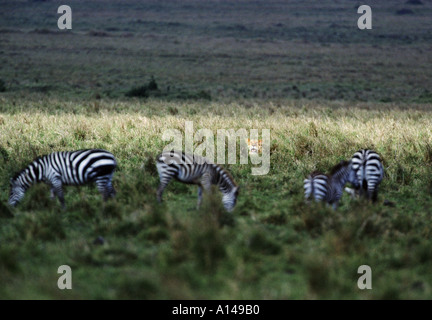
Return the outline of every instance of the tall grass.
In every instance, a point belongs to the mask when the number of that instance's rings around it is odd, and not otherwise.
[[[0,297],[18,298],[195,299],[214,299],[431,298],[430,246],[432,234],[430,209],[432,125],[428,105],[419,105],[417,110],[407,110],[405,105],[356,104],[285,101],[262,102],[249,100],[236,103],[204,102],[120,101],[98,100],[98,109],[92,109],[93,102],[65,102],[57,99],[27,100],[32,111],[21,101],[14,106],[14,99],[3,99],[0,117],[0,214]],[[217,191],[206,197],[201,210],[196,210],[197,188],[174,182],[168,186],[163,204],[158,204],[155,199],[158,178],[153,159],[167,143],[161,139],[164,129],[175,128],[184,132],[185,121],[193,121],[194,129],[207,128],[216,133],[218,129],[271,129],[271,170],[266,176],[250,175],[252,164],[227,166],[241,188],[238,204],[231,215],[224,211]],[[10,177],[37,156],[54,151],[79,149],[89,147],[104,148],[114,153],[120,165],[113,181],[118,193],[116,199],[103,203],[94,187],[68,187],[65,191],[67,209],[62,211],[58,203],[49,199],[49,187],[42,184],[31,188],[20,205],[12,211],[6,204]],[[327,170],[341,159],[348,159],[358,148],[373,147],[383,158],[386,175],[381,187],[377,206],[345,195],[339,208],[336,212],[320,205],[307,206],[303,200],[302,180],[313,170]],[[73,291],[57,290],[57,268],[63,264],[71,265],[73,272]],[[357,288],[357,267],[363,264],[371,265],[373,273],[373,290],[363,291]],[[172,115],[166,111],[175,107],[179,113]]]

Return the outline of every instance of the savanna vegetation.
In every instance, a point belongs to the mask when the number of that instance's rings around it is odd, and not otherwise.
[[[58,1],[3,1],[0,6],[0,298],[4,299],[430,299],[432,295],[432,180],[431,55],[431,3],[416,5],[399,1],[371,2],[374,15],[372,31],[358,31],[356,1],[265,1],[189,1],[76,1],[70,4],[73,10],[73,30],[57,30]],[[157,174],[154,158],[168,142],[161,140],[164,129],[184,130],[186,121],[193,121],[194,129],[264,129],[271,129],[271,166],[268,175],[251,176],[252,164],[225,165],[240,186],[240,197],[233,213],[224,212],[218,192],[208,195],[199,210],[195,209],[197,188],[173,182],[168,186],[162,204],[156,203]],[[104,204],[94,186],[65,188],[66,210],[61,210],[58,202],[49,199],[49,187],[42,184],[30,188],[21,204],[14,210],[7,205],[10,178],[34,158],[53,151],[103,147],[116,155],[119,165],[113,181],[118,196]],[[340,160],[349,159],[358,148],[374,148],[382,157],[386,174],[381,186],[377,205],[345,195],[337,212],[321,205],[305,205],[303,198],[303,179],[313,170],[329,171]],[[360,290],[357,286],[359,265],[370,265],[373,273],[373,290]],[[73,290],[58,290],[59,265],[70,265],[73,272]],[[401,14],[403,8],[412,12]]]

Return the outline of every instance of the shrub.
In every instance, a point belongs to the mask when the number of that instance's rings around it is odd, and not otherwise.
[[[128,97],[138,97],[145,98],[149,97],[148,89],[146,85],[142,86],[133,88],[126,93],[125,95]]]
[[[152,76],[150,80],[147,84],[137,87],[130,89],[125,95],[128,97],[136,97],[147,98],[152,94],[153,94],[158,91],[158,86],[153,76]]]
[[[152,91],[157,90],[158,90],[158,86],[153,76],[152,76],[148,84],[147,85],[148,90]]]

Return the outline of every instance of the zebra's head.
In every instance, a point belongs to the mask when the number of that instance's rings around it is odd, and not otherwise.
[[[15,179],[12,178],[10,181],[10,185],[9,204],[10,205],[14,207],[21,201],[24,196],[26,189],[26,188]]]
[[[360,183],[358,177],[357,170],[354,170],[352,162],[350,162],[349,165],[349,172],[347,182],[349,182],[355,189],[359,189],[360,187]]]
[[[352,161],[348,161],[342,160],[337,165],[333,167],[330,174],[331,174],[332,183],[338,185],[342,188],[347,182],[351,184],[355,189],[360,189],[360,184],[357,176],[357,172],[353,169],[353,165]]]
[[[238,195],[239,193],[239,187],[237,186],[235,187],[233,187],[229,192],[224,194],[222,200],[223,203],[225,208],[228,212],[231,212],[234,208],[236,204]]]

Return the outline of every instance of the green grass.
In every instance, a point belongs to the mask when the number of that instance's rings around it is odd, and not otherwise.
[[[73,30],[57,30],[57,8],[64,2],[54,1],[1,1],[0,14],[0,299],[431,299],[432,184],[431,81],[430,39],[432,5],[412,6],[395,0],[370,4],[373,11],[373,30],[361,31],[357,28],[357,3],[350,1],[265,1],[237,1],[209,2],[190,0],[178,2],[144,1],[73,1]],[[218,129],[271,129],[271,168],[266,176],[251,176],[252,165],[226,165],[241,188],[237,206],[231,215],[223,210],[217,191],[206,197],[201,209],[196,210],[197,188],[173,182],[167,188],[162,205],[155,202],[158,180],[154,159],[167,143],[161,139],[165,129],[184,130],[186,121],[193,121],[194,129],[207,128],[216,133]],[[66,210],[62,211],[58,202],[49,199],[49,187],[42,184],[30,188],[20,206],[12,210],[7,204],[10,178],[36,157],[54,151],[104,147],[115,155],[119,165],[113,181],[118,197],[104,204],[94,186],[65,188]],[[342,159],[349,159],[359,148],[372,148],[381,154],[386,172],[376,205],[344,196],[337,212],[320,205],[306,206],[303,200],[303,179],[314,170],[327,171]],[[372,268],[372,290],[357,289],[358,267],[365,264]],[[58,290],[58,266],[71,265],[73,290]],[[410,8],[413,14],[397,15],[398,9]]]
[[[30,102],[32,112],[14,110],[12,100],[3,99],[0,171],[1,202],[6,204],[9,177],[37,156],[55,150],[69,150],[87,147],[104,147],[116,155],[119,167],[113,182],[118,192],[116,199],[104,204],[94,187],[66,187],[66,211],[61,211],[59,203],[49,200],[49,186],[37,185],[29,190],[23,202],[12,211],[5,205],[1,206],[0,242],[1,296],[5,298],[108,299],[346,299],[427,299],[431,297],[430,246],[432,234],[430,209],[431,204],[430,190],[431,142],[429,105],[419,105],[417,110],[405,110],[405,105],[349,105],[304,101],[304,106],[295,106],[299,102],[285,101],[275,110],[273,103],[242,105],[238,104],[150,101],[146,102],[100,101],[98,110],[87,109],[93,102],[70,103],[48,98]],[[163,148],[162,131],[169,128],[184,128],[185,121],[193,121],[195,130],[207,127],[215,132],[219,128],[270,129],[272,142],[271,169],[266,176],[251,176],[251,165],[230,165],[229,169],[241,187],[239,201],[232,215],[224,212],[217,193],[205,199],[203,208],[196,210],[196,188],[174,182],[169,185],[162,206],[156,203],[155,196],[158,180],[153,158]],[[327,171],[342,158],[348,159],[359,147],[372,147],[383,156],[386,176],[381,186],[378,205],[374,205],[345,196],[337,212],[321,206],[306,206],[303,202],[302,181],[307,174],[316,169]],[[67,292],[57,289],[57,268],[64,264],[71,265],[73,273],[73,289]],[[357,268],[364,263],[372,267],[374,289],[362,291],[357,288]],[[103,245],[93,243],[98,237],[104,237]],[[179,112],[171,116],[167,110],[175,107]],[[384,199],[393,202],[395,207],[383,205]]]

